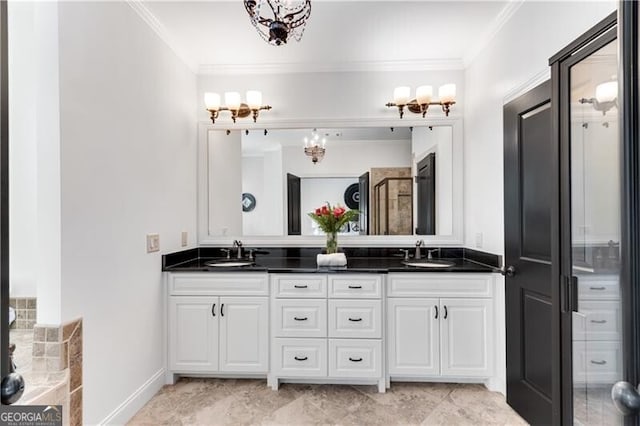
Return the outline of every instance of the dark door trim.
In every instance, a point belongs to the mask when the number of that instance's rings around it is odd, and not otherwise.
[[[573,289],[572,272],[571,214],[570,128],[569,104],[570,84],[568,71],[570,67],[617,38],[617,12],[610,15],[550,59],[552,82],[553,135],[558,148],[554,153],[554,170],[559,174],[553,177],[559,184],[552,209],[552,228],[560,240],[553,240],[552,251],[552,297],[554,301],[553,335],[554,343],[558,349],[554,351],[554,364],[559,370],[554,373],[554,392],[553,402],[554,424],[573,424],[573,417],[572,312],[574,308],[573,301],[577,289]]]
[[[620,60],[623,68],[618,77],[621,87],[622,98],[619,103],[621,108],[622,166],[622,191],[621,256],[622,263],[621,280],[621,296],[627,302],[622,305],[623,325],[623,341],[626,346],[623,351],[624,379],[636,387],[640,382],[640,240],[640,136],[637,117],[640,112],[638,80],[638,50],[640,46],[638,30],[640,9],[637,2],[620,1],[619,5],[620,9],[619,39],[620,43]],[[639,416],[626,419],[626,425],[636,425],[640,423]]]
[[[8,324],[9,306],[9,212],[8,206],[9,198],[8,188],[9,190],[8,149],[9,142],[8,125],[8,57],[7,32],[7,1],[0,1],[0,355],[0,378],[4,378],[9,372],[9,328]]]

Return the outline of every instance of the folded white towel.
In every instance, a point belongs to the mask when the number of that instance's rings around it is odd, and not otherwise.
[[[317,265],[322,267],[333,266],[347,266],[347,261],[346,257],[344,253],[335,253],[333,254],[317,254]]]

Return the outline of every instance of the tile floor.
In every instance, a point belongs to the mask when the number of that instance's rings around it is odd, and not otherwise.
[[[265,381],[258,380],[206,379],[181,379],[175,386],[166,386],[132,418],[128,425],[237,425],[241,424],[288,425],[318,424],[369,425],[527,425],[525,421],[508,406],[501,394],[492,392],[480,385],[424,383],[393,383],[391,389],[384,394],[379,394],[374,386],[317,385],[283,384],[278,392],[267,388]]]

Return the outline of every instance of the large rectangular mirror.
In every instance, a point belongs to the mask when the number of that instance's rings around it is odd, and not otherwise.
[[[460,131],[454,123],[408,127],[357,127],[253,130],[248,132],[219,130],[209,127],[200,131],[200,200],[200,230],[201,243],[227,242],[232,238],[276,242],[284,240],[308,241],[323,234],[307,215],[327,202],[359,210],[359,217],[341,229],[341,242],[396,238],[419,235],[424,240],[442,240],[461,242],[462,158]],[[324,155],[314,157],[305,151],[305,140],[318,140],[320,146],[324,138]]]

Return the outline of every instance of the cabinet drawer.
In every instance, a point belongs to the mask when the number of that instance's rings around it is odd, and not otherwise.
[[[579,309],[580,313],[573,313],[573,339],[590,341],[595,340],[620,340],[622,331],[620,306],[620,302],[616,301],[600,301],[589,300],[585,301],[579,301]]]
[[[268,282],[268,275],[265,273],[204,273],[173,273],[169,274],[169,295],[214,295],[218,296],[229,295],[241,296],[244,295],[269,295]]]
[[[273,359],[274,373],[279,376],[284,377],[325,377],[327,374],[327,339],[275,339],[273,353]]]
[[[323,298],[327,296],[326,276],[319,274],[289,274],[287,275],[275,275],[271,277],[274,283],[274,289],[276,297],[313,298]]]
[[[622,360],[621,345],[620,341],[612,341],[584,342],[573,342],[573,373],[575,382],[585,382],[589,384],[604,383],[612,383],[620,379],[621,375]]]
[[[382,277],[378,275],[341,275],[339,276],[331,276],[328,279],[329,295],[330,298],[381,298]]]
[[[493,283],[494,279],[493,274],[481,274],[427,273],[416,273],[398,273],[388,274],[389,286],[388,297],[493,297]]]
[[[329,300],[329,337],[375,338],[381,338],[382,319],[381,310],[381,300]]]
[[[368,378],[373,377],[378,378],[382,376],[382,361],[381,340],[361,340],[339,339],[329,339],[329,375],[332,377],[346,377],[359,378],[364,377]]]
[[[274,335],[277,337],[327,337],[327,304],[326,300],[275,299],[275,316]]]
[[[585,300],[589,299],[596,300],[618,300],[620,297],[620,289],[618,277],[610,277],[578,276],[578,296],[579,300]]]

